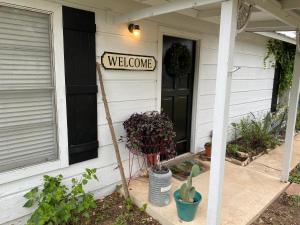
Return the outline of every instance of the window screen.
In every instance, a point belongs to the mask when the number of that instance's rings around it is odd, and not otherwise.
[[[0,6],[0,172],[57,159],[58,155],[57,150],[55,109],[53,71],[51,64],[52,59],[50,15],[32,11],[3,6]]]

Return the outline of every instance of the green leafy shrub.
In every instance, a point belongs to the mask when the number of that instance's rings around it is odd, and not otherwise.
[[[139,209],[139,211],[143,213],[146,212],[147,207],[147,203],[144,203]]]
[[[264,63],[266,64],[267,58],[268,60],[271,56],[275,58],[277,68],[279,65],[281,72],[279,90],[279,95],[281,95],[289,89],[290,89],[292,83],[293,71],[295,55],[295,49],[296,51],[295,45],[278,40],[276,40],[272,39],[268,41],[267,46],[267,53],[264,59]]]
[[[254,114],[251,113],[251,115],[241,119],[239,123],[233,123],[232,126],[233,126],[236,138],[231,144],[236,144],[234,145],[229,145],[227,151],[234,154],[238,151],[259,153],[265,151],[269,148],[274,148],[279,142],[278,137],[277,137],[282,126],[282,122],[280,120],[278,123],[278,118],[276,118],[270,113],[268,113],[261,119],[256,118]]]
[[[133,202],[132,198],[128,197],[130,198],[127,198],[125,204],[127,211],[132,211],[134,208],[134,200]]]
[[[226,150],[229,155],[233,156],[237,156],[237,152],[240,151],[240,146],[237,144],[229,144],[228,143],[227,148]]]
[[[294,183],[300,184],[300,164],[298,164],[291,172],[289,178],[289,182]]]
[[[129,213],[125,213],[120,215],[116,218],[116,219],[114,223],[111,225],[129,225],[131,224],[126,221],[132,221],[133,219],[133,215]]]
[[[89,210],[96,207],[96,203],[93,197],[93,195],[84,191],[84,186],[92,179],[98,180],[96,173],[96,169],[86,169],[79,181],[73,177],[71,189],[62,183],[63,176],[59,175],[55,177],[48,176],[44,176],[44,183],[43,188],[40,192],[37,186],[23,196],[28,200],[24,205],[24,207],[29,208],[37,205],[36,209],[27,223],[27,225],[56,225],[77,224],[80,218],[84,217],[89,219],[90,215]]]
[[[288,204],[295,206],[300,206],[300,196],[298,195],[293,195],[289,196],[290,203]]]

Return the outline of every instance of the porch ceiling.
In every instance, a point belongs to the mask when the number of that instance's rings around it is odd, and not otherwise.
[[[292,43],[295,43],[295,39],[290,37],[283,34],[278,34],[277,31],[294,31],[300,28],[300,0],[270,0],[266,1],[258,0],[247,0],[248,2],[253,3],[255,7],[251,15],[250,20],[247,26],[246,31],[251,32],[256,32],[261,35],[268,36],[282,40]],[[212,2],[211,4],[202,6],[194,6],[180,10],[174,8],[173,12],[194,18],[195,19],[205,21],[216,24],[220,24],[220,2]],[[151,7],[165,6],[169,3],[170,4],[175,2],[179,0],[131,0],[145,5],[144,11],[148,9],[151,16]],[[123,21],[127,19],[130,21],[129,17],[125,17],[130,14],[125,14],[120,17]],[[170,10],[165,13],[171,12]],[[196,2],[201,2],[199,1],[193,1]]]

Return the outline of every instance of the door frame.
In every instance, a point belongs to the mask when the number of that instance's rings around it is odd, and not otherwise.
[[[192,109],[191,126],[191,133],[190,148],[189,152],[193,153],[197,153],[196,144],[197,136],[198,132],[197,125],[197,115],[198,101],[200,68],[201,62],[200,63],[201,57],[200,58],[201,48],[201,40],[203,39],[202,35],[188,32],[184,31],[180,31],[177,29],[163,26],[159,26],[158,31],[158,48],[157,57],[158,55],[157,62],[157,81],[156,94],[157,98],[156,103],[156,110],[161,112],[161,99],[162,77],[162,64],[163,58],[162,60],[163,48],[163,35],[167,35],[175,37],[188,39],[196,41],[195,58],[195,65],[193,89]]]

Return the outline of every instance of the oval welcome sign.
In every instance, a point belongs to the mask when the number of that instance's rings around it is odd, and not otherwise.
[[[136,55],[121,53],[108,52],[104,52],[102,56],[101,57],[101,62],[104,68],[110,70],[116,70],[147,71],[154,71],[156,67],[156,61],[154,57],[152,56]]]

